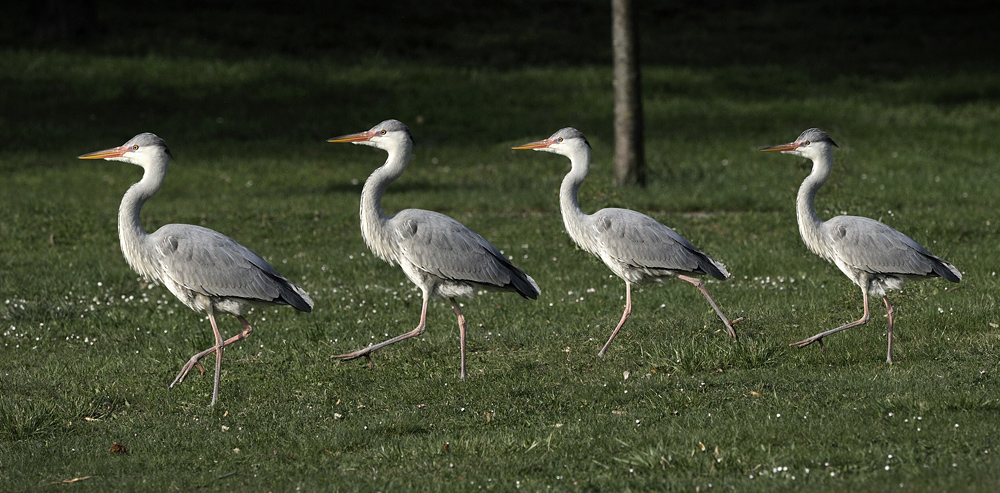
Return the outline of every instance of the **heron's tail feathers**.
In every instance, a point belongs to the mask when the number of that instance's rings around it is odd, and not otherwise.
[[[538,298],[540,290],[535,281],[528,275],[514,264],[493,246],[486,243],[489,247],[488,251],[492,258],[493,262],[486,262],[489,267],[484,270],[485,274],[472,281],[493,290],[508,291],[515,291],[523,297],[534,300]]]
[[[534,279],[522,271],[518,269],[515,274],[517,274],[512,283],[519,294],[523,297],[529,299],[536,300],[540,294],[540,289]]]
[[[724,280],[731,276],[724,264],[704,254],[702,261],[699,266],[705,273],[719,280]]]
[[[281,291],[281,299],[293,307],[304,312],[311,312],[314,303],[309,296],[307,292],[297,285],[285,279],[286,283]]]
[[[937,257],[933,257],[934,262],[932,269],[933,273],[948,280],[949,281],[957,283],[961,280],[962,276],[961,272],[950,263]]]

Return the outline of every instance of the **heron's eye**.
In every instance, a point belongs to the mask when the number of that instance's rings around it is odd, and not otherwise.
[[[808,141],[803,142],[802,146],[806,146],[810,145],[810,141],[806,140]]]
[[[386,135],[387,133],[388,132],[384,129],[383,128],[380,132],[380,135]]]
[[[133,151],[135,151],[139,149],[139,146],[137,145],[133,145],[132,148]]]
[[[558,137],[560,138],[557,138],[557,143],[562,143],[564,139],[562,137]]]

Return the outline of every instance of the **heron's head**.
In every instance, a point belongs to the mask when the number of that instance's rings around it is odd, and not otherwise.
[[[574,128],[570,127],[566,127],[558,131],[547,139],[516,146],[512,148],[516,150],[527,149],[557,153],[565,156],[569,156],[577,152],[590,149],[590,144],[582,133]]]
[[[760,151],[769,152],[780,152],[794,155],[806,158],[815,161],[823,152],[828,152],[834,147],[839,147],[826,133],[816,128],[812,128],[804,131],[794,142],[761,148]]]
[[[394,119],[388,119],[376,125],[367,131],[335,137],[327,140],[327,142],[342,143],[344,142],[371,146],[390,151],[404,147],[412,144],[412,137],[409,130],[406,125],[399,121]]]
[[[146,132],[137,135],[121,146],[93,152],[78,156],[79,159],[101,159],[125,162],[145,167],[147,164],[158,161],[166,161],[172,156],[165,142],[155,134]]]

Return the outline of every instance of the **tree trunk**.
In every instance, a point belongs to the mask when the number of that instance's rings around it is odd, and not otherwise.
[[[614,154],[615,186],[645,185],[645,172],[640,74],[638,63],[638,50],[635,31],[635,16],[632,0],[612,0],[612,32],[613,52],[614,118],[615,150]]]

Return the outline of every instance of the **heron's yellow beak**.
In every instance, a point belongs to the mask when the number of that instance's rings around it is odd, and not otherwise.
[[[370,140],[377,135],[377,133],[369,131],[362,132],[335,137],[327,140],[327,142],[336,143],[345,143],[369,141]]]
[[[524,144],[512,147],[513,150],[532,149],[537,149],[546,148],[555,142],[549,138],[544,140],[538,141]]]
[[[108,149],[89,153],[78,156],[78,159],[102,159],[117,158],[121,157],[131,149],[127,147],[116,147]]]
[[[792,151],[796,149],[802,145],[796,142],[789,143],[777,145],[761,148],[760,151],[767,152],[777,152]]]

